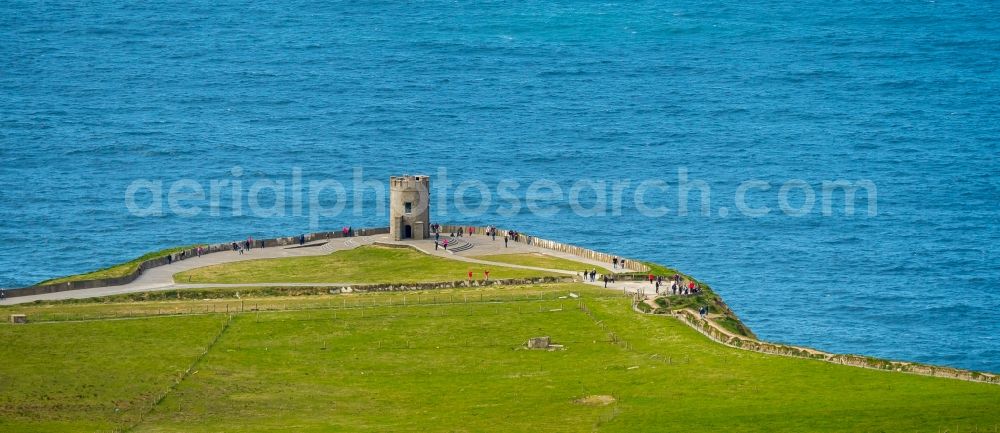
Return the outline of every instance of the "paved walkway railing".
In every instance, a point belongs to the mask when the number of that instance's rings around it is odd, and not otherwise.
[[[497,228],[499,238],[511,233],[517,233],[513,238],[514,242],[519,242],[534,246],[567,253],[593,260],[605,263],[612,264],[614,258],[623,259],[622,257],[592,250],[578,246],[536,237],[523,233],[516,232],[511,230]],[[439,230],[443,233],[448,234],[457,232],[460,228],[467,233],[470,227],[476,236],[486,236],[488,227],[449,225],[442,225]],[[624,258],[624,267],[630,270],[640,272],[648,272],[649,268],[641,262],[633,259]]]
[[[24,288],[6,289],[6,297],[12,297],[27,296],[73,290],[123,285],[133,282],[144,272],[149,269],[188,259],[197,256],[197,248],[193,248],[144,261],[138,265],[136,270],[124,276],[98,279],[71,281],[53,284],[44,284]],[[282,237],[270,239],[254,240],[254,248],[261,247],[268,248],[295,245],[303,241],[307,243],[319,240],[345,237],[342,231],[310,233],[298,236]],[[219,243],[202,246],[202,255],[228,251],[232,251],[231,243]],[[388,228],[360,228],[352,231],[351,236],[364,236],[388,233]]]
[[[143,261],[134,271],[124,276],[86,280],[69,281],[55,284],[43,284],[24,288],[6,289],[6,296],[11,298],[44,294],[74,290],[126,285],[135,281],[147,270],[198,256],[196,247],[186,250]],[[617,256],[573,245],[536,237],[506,229],[498,229],[498,236],[512,235],[512,240],[523,244],[561,252],[603,263],[611,264]],[[346,237],[343,231],[309,233],[302,235],[258,240],[254,241],[254,248],[268,248],[292,246],[302,243],[311,243],[321,240]],[[460,227],[466,232],[471,228],[476,235],[484,237],[487,232],[487,227],[448,225],[441,225],[441,231],[445,233],[457,232]],[[365,236],[385,234],[389,233],[389,227],[365,228],[353,230],[349,236]],[[228,251],[232,251],[231,243],[219,243],[202,246],[202,255]],[[639,261],[631,259],[624,259],[624,269],[640,272],[648,272],[648,267]]]

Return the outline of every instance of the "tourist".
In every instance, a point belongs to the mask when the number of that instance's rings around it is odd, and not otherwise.
[[[688,284],[688,294],[693,294],[695,290],[696,286],[695,282],[692,280],[690,280]]]
[[[484,272],[485,277],[485,281],[489,281],[489,276],[490,272],[487,268]]]
[[[703,306],[699,308],[699,313],[702,319],[705,319],[705,317],[707,313],[707,307]]]
[[[470,271],[468,271],[468,280],[471,282],[473,278],[473,273],[470,269]]]
[[[613,261],[612,259],[613,265],[613,269],[617,269],[618,263],[618,259],[617,257],[613,257]]]
[[[0,301],[5,300],[6,298],[6,290],[4,289],[0,289]]]
[[[440,237],[440,233],[436,231],[435,232],[435,242],[439,241]]]
[[[608,276],[606,275],[603,276],[604,288],[607,288],[608,284]]]
[[[654,275],[650,273],[649,275],[648,273],[648,280],[650,284],[653,284],[655,279]]]
[[[449,242],[449,238],[448,240],[447,238],[442,241],[443,248],[446,252],[447,251]]]
[[[659,294],[660,282],[658,279],[655,284],[655,292],[657,295]]]
[[[590,281],[592,282],[596,282],[596,273],[597,273],[596,269],[592,269],[590,272]]]
[[[504,237],[504,245],[506,249],[508,246],[509,237],[506,234]]]
[[[436,250],[438,250],[439,246],[439,244],[437,240],[434,241],[435,249]]]
[[[678,284],[677,281],[673,281],[671,284],[671,291],[673,295],[677,295],[678,288]]]
[[[301,234],[300,236],[299,243],[300,246],[304,245],[306,237],[305,234]]]

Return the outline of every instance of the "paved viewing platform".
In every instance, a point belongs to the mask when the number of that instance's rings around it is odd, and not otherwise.
[[[357,284],[350,281],[336,282],[292,283],[279,281],[259,283],[223,284],[202,283],[190,284],[180,281],[174,281],[174,274],[194,269],[213,265],[261,259],[273,259],[324,255],[372,244],[403,245],[415,248],[428,255],[483,265],[536,270],[572,276],[582,280],[581,271],[570,271],[497,262],[480,259],[475,257],[503,254],[537,253],[583,263],[601,275],[614,272],[610,264],[573,254],[510,240],[506,246],[502,236],[494,238],[483,234],[467,235],[455,238],[442,236],[442,240],[449,239],[451,243],[464,246],[457,251],[435,246],[432,239],[395,241],[387,234],[356,236],[313,241],[300,245],[250,249],[243,254],[233,251],[225,251],[189,258],[146,270],[133,282],[121,285],[73,290],[9,298],[0,302],[3,306],[37,301],[90,298],[140,292],[203,288],[240,287],[325,287],[339,287]],[[652,294],[654,290],[651,284],[643,282],[619,282],[607,284],[608,289],[636,293]],[[586,282],[593,285],[605,287],[599,276],[596,282]],[[467,279],[465,275],[456,275],[454,281]]]

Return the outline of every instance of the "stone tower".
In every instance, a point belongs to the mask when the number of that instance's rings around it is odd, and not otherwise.
[[[421,240],[430,238],[429,187],[429,177],[424,175],[413,176],[405,175],[403,176],[391,176],[390,181],[390,236],[393,240],[412,239]]]

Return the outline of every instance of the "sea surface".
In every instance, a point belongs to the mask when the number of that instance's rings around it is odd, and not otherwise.
[[[355,201],[355,176],[381,184],[392,174],[423,173],[448,191],[432,191],[435,221],[507,226],[536,235],[676,267],[712,285],[761,338],[822,349],[1000,372],[1000,3],[993,1],[709,1],[403,2],[13,1],[0,2],[0,286],[19,287],[62,275],[89,271],[168,246],[388,224],[371,187]],[[291,190],[298,172],[303,184],[326,179],[344,184],[343,211],[313,215],[318,206],[295,211]],[[842,191],[833,193],[828,216],[822,210],[822,181],[871,182],[877,197],[874,213],[863,189],[850,215]],[[275,189],[257,188],[257,205],[275,212],[251,212],[250,189],[261,180],[284,184],[285,203]],[[764,216],[750,216],[736,207],[739,185],[755,181],[745,200],[752,209],[771,208]],[[142,178],[133,200],[140,210],[162,208],[160,215],[139,216],[127,207],[128,188]],[[193,191],[199,185],[207,198],[211,181],[220,182],[220,204],[213,209]],[[694,183],[687,216],[679,210],[681,176]],[[509,184],[521,208],[499,199],[499,183]],[[317,194],[328,209],[339,201],[335,186]],[[177,187],[179,212],[168,209],[170,187]],[[700,212],[703,189],[710,188],[708,216]],[[609,191],[624,181],[620,209]],[[780,211],[785,183],[788,205],[804,215]],[[664,216],[641,211],[642,207],[669,207]],[[648,182],[640,205],[633,198],[643,181]],[[534,181],[561,187],[529,191]],[[481,184],[493,195],[486,204]]]

